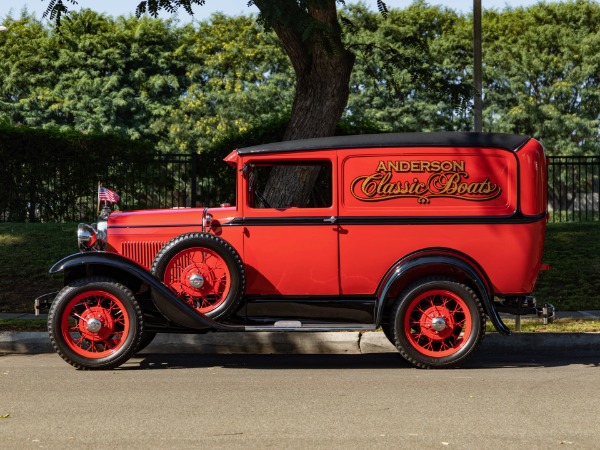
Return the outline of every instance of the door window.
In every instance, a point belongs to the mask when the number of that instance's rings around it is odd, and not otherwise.
[[[248,204],[249,208],[274,209],[301,208],[327,208],[332,206],[332,166],[330,161],[303,162],[285,163],[278,162],[274,163],[264,162],[250,164],[248,168]]]

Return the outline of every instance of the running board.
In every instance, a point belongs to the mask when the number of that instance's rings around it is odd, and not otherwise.
[[[271,325],[249,326],[244,327],[244,331],[306,331],[310,332],[327,331],[374,331],[378,328],[373,324],[340,323],[303,324],[301,321],[278,321]]]

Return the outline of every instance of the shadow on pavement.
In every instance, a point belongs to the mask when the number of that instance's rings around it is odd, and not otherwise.
[[[369,354],[335,355],[210,355],[188,354],[146,354],[134,358],[120,369],[125,370],[143,370],[200,368],[217,366],[234,369],[279,370],[292,369],[296,370],[333,369],[415,369],[397,353],[375,353]],[[506,352],[491,353],[478,352],[462,365],[459,369],[493,369],[505,367],[520,368],[543,368],[573,365],[586,365],[592,367],[600,367],[600,352],[587,351],[562,355],[555,352]]]

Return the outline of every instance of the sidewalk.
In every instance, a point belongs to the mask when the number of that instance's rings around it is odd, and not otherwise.
[[[233,332],[229,333],[187,334],[159,334],[156,338],[142,353],[187,353],[210,354],[353,354],[395,352],[395,348],[381,332],[258,332]],[[504,350],[515,351],[526,348],[535,348],[540,351],[595,351],[600,357],[600,333],[514,333],[508,337],[493,333],[487,333],[482,344],[483,351]],[[3,332],[0,328],[0,353],[43,353],[54,352],[46,332]],[[600,320],[600,311],[558,312],[557,318],[592,319]],[[46,319],[46,314],[37,317],[33,314],[12,314],[0,313],[0,319]]]

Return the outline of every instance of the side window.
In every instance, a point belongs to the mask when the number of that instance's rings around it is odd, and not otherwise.
[[[297,161],[292,163],[270,162],[251,163],[246,169],[248,180],[248,205],[252,208],[271,208],[276,209],[299,208],[324,208],[332,206],[332,164],[328,161]]]

